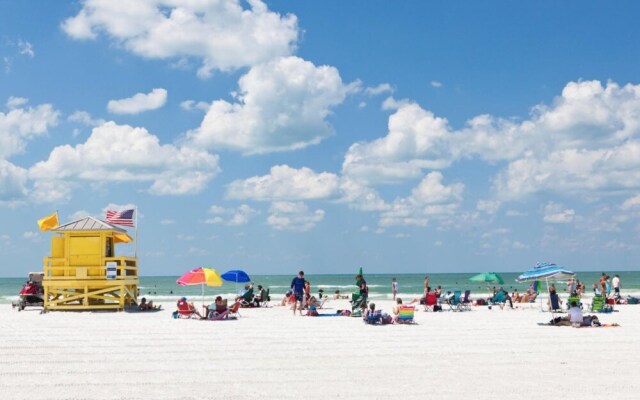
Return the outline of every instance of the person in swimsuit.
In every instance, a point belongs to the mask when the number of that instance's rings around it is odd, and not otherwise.
[[[291,289],[295,297],[295,300],[293,304],[293,311],[294,317],[299,303],[299,309],[300,315],[302,315],[303,301],[305,282],[304,275],[304,271],[299,271],[298,275],[292,281],[291,285]]]

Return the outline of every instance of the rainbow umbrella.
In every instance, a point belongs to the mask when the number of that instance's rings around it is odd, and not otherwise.
[[[191,285],[195,285],[199,284],[202,285],[202,300],[204,305],[204,287],[205,285],[214,287],[218,287],[222,285],[222,280],[216,269],[202,268],[197,268],[190,271],[181,276],[177,281],[177,284],[183,286]]]

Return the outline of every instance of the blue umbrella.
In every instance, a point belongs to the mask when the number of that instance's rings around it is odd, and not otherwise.
[[[221,275],[221,277],[223,280],[236,283],[236,293],[237,291],[237,284],[239,283],[243,283],[250,282],[251,280],[247,273],[241,270],[230,270]]]
[[[562,280],[574,276],[575,273],[552,263],[537,263],[535,267],[525,272],[516,278],[516,281],[521,282],[529,282],[544,279],[546,280],[551,279]]]
[[[560,280],[569,278],[574,276],[576,273],[552,263],[537,263],[535,267],[525,272],[516,278],[516,281],[521,282],[529,282],[544,279],[547,284],[548,292],[550,293],[548,280],[551,279]],[[541,309],[542,307],[542,297],[541,299]]]

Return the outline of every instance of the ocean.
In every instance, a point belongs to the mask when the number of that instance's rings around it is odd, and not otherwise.
[[[177,276],[141,276],[139,286],[140,296],[151,300],[165,302],[174,301],[183,296],[197,300],[203,298],[201,285],[185,287],[176,285]],[[364,273],[368,284],[371,300],[392,298],[391,289],[391,278],[396,277],[399,284],[399,297],[410,300],[422,294],[425,274],[368,274]],[[463,290],[471,290],[473,296],[488,294],[494,285],[486,285],[467,281],[475,273],[435,273],[429,274],[431,287],[442,286],[444,291]],[[354,274],[310,275],[304,277],[311,282],[312,295],[317,295],[319,289],[323,289],[325,294],[332,295],[337,289],[343,294],[351,294],[355,289]],[[252,275],[251,277],[256,286],[259,284],[269,288],[272,299],[280,299],[288,289],[294,274],[290,275]],[[640,271],[606,271],[612,278],[615,273],[620,275],[623,295],[639,296],[640,292]],[[26,278],[0,278],[0,305],[14,302]],[[204,287],[205,301],[212,301],[217,294],[230,299],[243,290],[244,284],[238,284],[237,289],[235,283],[226,282],[220,287]],[[520,273],[499,273],[505,282],[502,286],[511,293],[515,288],[522,292],[529,287],[529,283],[518,283],[514,280]],[[577,272],[577,279],[586,282],[587,292],[591,292],[591,285],[599,280],[601,272]],[[565,283],[556,283],[559,293],[565,292]]]

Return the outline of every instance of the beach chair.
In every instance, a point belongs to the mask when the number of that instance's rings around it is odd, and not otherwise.
[[[605,298],[601,295],[596,295],[598,296],[594,296],[592,302],[591,307],[591,312],[606,313],[613,312],[613,306],[607,304]]]
[[[239,297],[240,303],[242,307],[253,307],[254,305],[254,292],[253,288],[249,288],[243,295]]]
[[[469,290],[465,290],[464,296],[461,300],[461,304],[464,311],[471,311],[471,309],[472,301],[470,297],[471,291]]]
[[[374,312],[366,317],[364,318],[364,322],[368,324],[380,324],[382,319],[382,311],[380,310],[374,310]]]
[[[352,293],[351,300],[352,312],[359,309],[365,308],[367,305],[366,299],[363,297],[358,293]]]
[[[576,294],[573,294],[568,297],[566,307],[567,307],[567,311],[571,306],[571,303],[575,301],[579,308],[583,308],[580,296]]]
[[[196,313],[195,315],[196,310],[193,308],[191,306],[186,299],[182,299],[178,301],[177,306],[178,318],[188,319],[197,317]]]
[[[433,292],[431,292],[427,294],[425,301],[424,307],[424,311],[437,311],[438,301],[437,295]]]
[[[260,301],[261,306],[265,307],[269,307],[270,297],[270,290],[268,287],[267,289],[263,289],[261,292]]]
[[[415,324],[414,317],[415,312],[415,308],[412,306],[401,306],[400,305],[399,312],[396,323],[401,324]]]
[[[554,312],[562,312],[561,302],[557,293],[551,293],[549,297],[550,304],[549,311]]]
[[[239,310],[241,306],[241,302],[240,301],[236,301],[227,311],[227,318],[237,318],[241,316]]]
[[[461,291],[459,290],[454,290],[453,296],[447,299],[447,303],[449,306],[449,310],[452,311],[462,311],[463,309],[462,303],[461,300]]]
[[[504,291],[498,291],[490,300],[489,298],[488,304],[489,306],[493,305],[497,305],[503,308],[506,302],[506,297]]]

